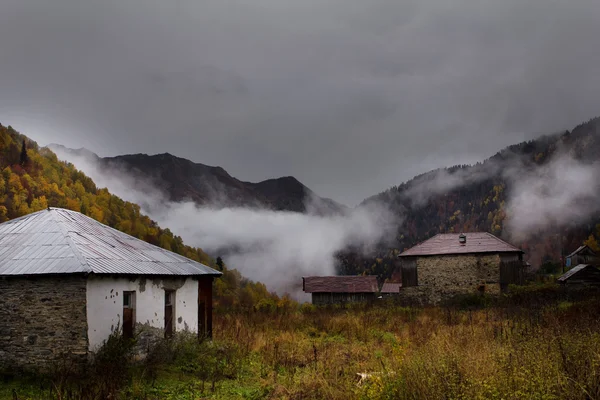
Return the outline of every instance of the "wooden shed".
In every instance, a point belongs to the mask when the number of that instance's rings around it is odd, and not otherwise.
[[[568,271],[560,277],[557,280],[559,284],[567,286],[600,286],[600,269],[592,265],[588,264],[580,264],[573,268]]]
[[[393,296],[391,295],[399,294],[402,285],[401,283],[387,282],[382,285],[381,291],[380,289],[380,294],[384,297]]]
[[[600,264],[600,257],[590,248],[586,245],[582,245],[573,252],[566,257],[565,262],[565,266],[568,268],[572,266],[577,266],[581,264],[589,264],[596,265]]]
[[[307,277],[303,277],[303,292],[312,294],[312,303],[316,305],[337,304],[352,302],[369,301],[375,299],[375,295],[378,290],[378,286],[376,276],[311,276]]]

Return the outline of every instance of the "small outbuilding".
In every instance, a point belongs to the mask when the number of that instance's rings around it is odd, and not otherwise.
[[[0,368],[15,367],[42,369],[67,356],[83,362],[119,327],[124,336],[138,336],[141,346],[157,337],[169,336],[178,331],[194,332],[201,336],[210,336],[212,332],[212,282],[222,273],[207,266],[138,239],[102,224],[80,213],[60,208],[51,208],[0,224],[0,340]]]
[[[581,264],[589,264],[596,265],[600,264],[600,258],[588,245],[583,245],[579,247],[565,258],[565,266],[568,268],[572,266],[577,266]]]
[[[519,284],[523,282],[525,265],[522,258],[524,251],[487,232],[473,232],[461,234],[439,234],[399,254],[402,284],[401,295],[408,297],[413,297],[421,303],[436,303],[459,294],[488,292],[497,293],[507,288],[509,284]]]
[[[600,269],[590,264],[581,264],[574,267],[557,279],[558,283],[565,286],[600,286]]]
[[[303,277],[303,292],[312,294],[312,303],[316,305],[339,304],[351,302],[370,301],[374,299],[378,289],[378,285],[376,276],[310,276],[308,277]]]
[[[401,283],[387,282],[382,285],[380,292],[380,294],[384,297],[386,297],[395,295],[399,294],[401,289],[402,285]]]

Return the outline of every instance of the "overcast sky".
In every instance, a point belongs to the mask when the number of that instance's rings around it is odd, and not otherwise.
[[[503,147],[548,132],[566,129],[600,114],[600,0],[434,0],[430,1],[370,0],[176,0],[172,1],[124,0],[83,1],[79,0],[1,0],[0,5],[0,123],[12,126],[44,145],[53,142],[90,149],[103,156],[131,153],[170,153],[210,165],[220,165],[237,178],[253,181],[290,174],[320,194],[350,205],[432,168],[484,159]]]

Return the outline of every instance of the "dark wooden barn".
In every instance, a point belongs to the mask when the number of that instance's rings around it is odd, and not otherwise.
[[[592,265],[588,264],[580,264],[573,268],[568,271],[560,277],[557,280],[559,284],[567,286],[600,286],[600,269]]]
[[[582,245],[577,249],[566,257],[565,262],[565,266],[568,268],[572,266],[577,266],[581,264],[585,264],[600,265],[600,257],[590,248],[586,245]]]
[[[316,305],[339,304],[351,302],[369,301],[375,299],[375,295],[378,290],[378,286],[376,276],[312,276],[308,277],[303,277],[303,292],[312,294],[312,303]]]

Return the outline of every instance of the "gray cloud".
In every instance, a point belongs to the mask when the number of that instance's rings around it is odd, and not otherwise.
[[[600,184],[597,178],[600,168],[599,162],[585,164],[576,160],[569,154],[558,154],[548,164],[521,174],[519,178],[514,178],[510,197],[507,206],[506,232],[515,240],[523,240],[545,228],[565,226],[584,222],[600,210],[600,205],[597,200],[600,193]]]
[[[600,3],[594,0],[520,1],[467,0],[419,2],[338,0],[322,1],[228,0],[157,2],[139,1],[4,0],[0,12],[0,119],[42,143],[59,142],[71,147],[83,146],[104,155],[138,152],[158,153],[167,151],[203,163],[222,166],[236,177],[251,181],[292,174],[320,194],[352,205],[372,194],[433,168],[484,159],[506,145],[548,132],[565,129],[598,114],[600,82],[596,38],[600,36]]]
[[[600,204],[597,199],[600,195],[600,183],[597,178],[600,173],[600,162],[578,159],[576,149],[564,146],[557,135],[546,139],[553,141],[558,149],[541,165],[533,163],[530,154],[526,155],[514,152],[509,149],[504,151],[501,158],[493,158],[466,168],[452,169],[438,169],[416,177],[402,192],[403,200],[409,200],[413,206],[422,207],[434,196],[491,179],[501,178],[507,192],[506,201],[501,207],[506,214],[503,234],[518,243],[526,240],[539,233],[546,233],[554,229],[583,223],[596,215],[600,212]]]

